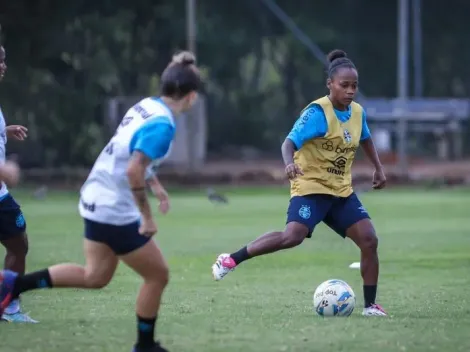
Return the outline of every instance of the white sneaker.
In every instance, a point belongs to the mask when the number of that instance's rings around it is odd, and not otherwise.
[[[235,269],[236,265],[235,261],[230,257],[230,254],[225,253],[219,255],[215,263],[213,264],[212,269],[213,276],[214,280],[218,281],[224,278],[227,274]]]
[[[364,316],[387,316],[387,314],[381,306],[377,304],[374,304],[367,308],[364,308],[362,314]]]

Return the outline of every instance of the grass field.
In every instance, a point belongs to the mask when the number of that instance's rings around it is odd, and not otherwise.
[[[210,268],[218,253],[235,250],[266,231],[283,227],[288,197],[286,191],[281,189],[247,190],[230,189],[230,205],[218,207],[211,205],[201,193],[174,194],[172,212],[166,217],[159,217],[159,232],[156,238],[168,259],[171,270],[171,283],[165,295],[158,326],[159,339],[172,351],[230,352],[269,351],[346,351],[350,352],[379,351],[470,351],[470,190],[464,189],[441,191],[397,190],[363,194],[362,199],[373,218],[380,238],[381,278],[379,289],[379,301],[390,314],[388,318],[363,318],[360,314],[362,306],[362,285],[359,271],[347,268],[350,263],[358,260],[358,251],[349,240],[344,241],[321,224],[312,238],[296,249],[256,259],[244,264],[220,282],[212,281]],[[23,295],[23,306],[41,324],[33,325],[1,324],[0,329],[0,351],[42,352],[87,351],[111,352],[130,351],[135,335],[134,300],[141,280],[122,264],[113,282],[102,291],[61,290],[37,291]],[[14,196],[22,203],[28,224],[31,246],[28,264],[29,271],[64,261],[82,262],[82,224],[77,212],[77,196],[73,194],[55,194],[43,201],[34,200],[27,193],[19,192]],[[356,309],[350,318],[322,319],[312,312],[312,294],[318,284],[329,278],[345,279],[353,288],[358,298]]]

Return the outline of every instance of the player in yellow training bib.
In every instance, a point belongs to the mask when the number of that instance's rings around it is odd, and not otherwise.
[[[365,110],[353,100],[358,88],[358,73],[355,66],[343,50],[334,50],[328,56],[329,63],[327,84],[330,94],[314,101],[304,109],[282,146],[282,153],[286,169],[286,173],[291,181],[291,198],[287,214],[287,224],[284,231],[265,234],[233,254],[220,254],[212,268],[214,279],[220,280],[242,262],[254,257],[297,246],[306,238],[311,236],[316,225],[322,221],[344,238],[349,237],[361,249],[361,271],[364,287],[364,309],[362,314],[366,316],[386,316],[385,311],[376,303],[379,263],[377,252],[378,241],[373,225],[367,212],[352,189],[351,168],[357,150],[360,145],[375,167],[372,187],[379,190],[385,186],[386,179],[366,122]]]

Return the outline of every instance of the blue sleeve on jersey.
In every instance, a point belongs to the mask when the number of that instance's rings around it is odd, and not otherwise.
[[[131,140],[130,147],[130,152],[136,151],[140,151],[152,160],[154,160],[163,157],[168,151],[175,134],[175,128],[170,123],[166,117],[162,117],[160,118],[152,119],[141,126],[134,134]]]
[[[362,129],[360,140],[361,141],[363,141],[371,137],[371,135],[367,122],[367,118],[365,110],[363,108]]]
[[[304,111],[299,118],[295,123],[291,131],[287,137],[289,139],[293,142],[297,150],[301,148],[304,144],[307,141],[314,138],[324,137],[326,135],[328,127],[326,117],[321,107],[317,105],[312,105]]]

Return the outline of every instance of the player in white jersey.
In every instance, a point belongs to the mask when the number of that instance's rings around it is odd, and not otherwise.
[[[138,338],[133,351],[137,352],[152,351],[166,351],[154,338],[154,329],[162,293],[168,282],[168,270],[166,262],[155,242],[150,240],[157,230],[146,194],[146,181],[152,183],[152,189],[160,201],[160,209],[164,214],[169,208],[168,195],[155,176],[148,177],[151,167],[158,164],[168,155],[175,132],[174,116],[189,109],[193,105],[201,84],[199,73],[195,65],[195,57],[190,53],[184,52],[174,56],[173,60],[161,75],[161,98],[145,98],[132,107],[126,114],[116,132],[99,156],[81,190],[79,209],[85,223],[85,239],[84,247],[86,262],[85,267],[73,264],[60,264],[21,277],[10,271],[0,272],[0,314],[12,295],[39,288],[63,287],[86,288],[101,288],[107,285],[113,276],[120,259],[143,277],[144,281],[137,299],[136,309]]]
[[[6,184],[17,181],[19,170],[16,164],[10,161],[6,161],[6,144],[8,139],[23,141],[27,136],[27,130],[24,126],[16,125],[7,126],[1,108],[0,111],[0,165],[2,165],[4,170],[10,169],[13,173],[14,180],[8,180],[8,175],[6,182],[0,182],[0,243],[5,247],[6,251],[4,269],[8,269],[24,275],[25,269],[26,256],[28,249],[28,241],[26,233],[26,222],[22,212],[20,206],[11,195]],[[0,315],[1,320],[5,320],[11,322],[23,322],[36,323],[28,315],[21,312],[19,297],[14,297],[2,316]],[[0,45],[0,81],[2,81],[7,69],[5,49]]]

